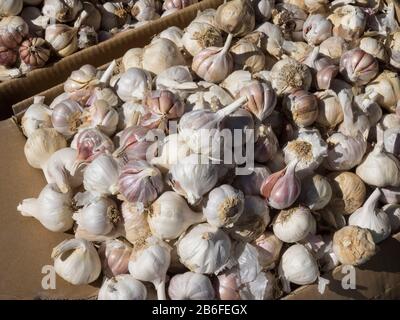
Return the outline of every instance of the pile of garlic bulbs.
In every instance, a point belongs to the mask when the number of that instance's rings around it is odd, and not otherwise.
[[[79,50],[87,48],[110,38],[117,33],[144,25],[149,22],[168,15],[199,1],[197,0],[122,0],[116,1],[98,0],[0,0],[0,82],[11,78],[20,76],[30,71],[44,66],[52,61],[70,55]]]
[[[299,286],[314,283],[341,264],[359,265],[369,260],[377,251],[377,245],[400,228],[400,108],[400,80],[397,67],[400,31],[393,4],[379,1],[309,1],[231,0],[217,8],[203,11],[183,30],[173,26],[164,30],[144,48],[133,48],[125,54],[119,66],[114,60],[103,73],[88,64],[73,72],[64,84],[64,92],[48,106],[38,96],[22,117],[22,129],[26,136],[25,155],[30,166],[43,170],[48,184],[37,197],[23,200],[17,209],[25,216],[33,216],[46,228],[57,233],[74,229],[75,238],[61,243],[52,252],[56,273],[71,284],[86,284],[104,276],[98,299],[146,299],[155,294],[162,299],[275,299]]]

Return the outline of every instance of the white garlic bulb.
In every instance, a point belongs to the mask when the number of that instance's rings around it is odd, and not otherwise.
[[[313,45],[317,45],[329,38],[332,34],[332,23],[321,14],[310,14],[304,23],[303,28],[303,37],[307,43]]]
[[[199,274],[192,272],[187,272],[182,274],[178,274],[172,277],[169,283],[168,292],[169,297],[173,300],[213,300],[215,296],[215,292],[210,280],[206,275]]]
[[[141,48],[134,48],[130,49],[123,55],[122,60],[122,66],[124,71],[126,71],[131,68],[142,68],[142,61],[143,49]]]
[[[219,30],[210,24],[204,22],[192,21],[185,30],[182,37],[182,43],[185,49],[193,56],[197,54],[202,50],[208,47],[221,47],[223,44],[223,39],[221,34]]]
[[[274,275],[270,272],[260,272],[254,280],[246,283],[240,288],[239,293],[242,300],[273,300],[276,286],[276,279]]]
[[[146,94],[151,91],[151,87],[152,79],[150,73],[142,69],[136,68],[129,68],[122,74],[115,86],[116,92],[120,99],[124,101],[137,100],[143,100]]]
[[[81,0],[69,0],[65,1],[55,0],[44,0],[42,11],[43,15],[47,16],[51,18],[55,19],[60,22],[69,22],[74,20],[82,9],[83,8]]]
[[[299,202],[305,205],[312,210],[319,210],[323,208],[328,204],[331,199],[332,195],[332,189],[330,184],[327,178],[318,174],[313,174],[315,175],[308,176],[302,179],[301,184],[302,182],[301,192],[299,198]]]
[[[139,281],[135,279],[130,275],[126,274],[122,274],[104,281],[99,291],[98,300],[146,300],[147,294],[147,290],[144,284]]]
[[[182,50],[183,46],[182,39],[184,32],[183,30],[176,26],[171,26],[162,31],[158,36],[158,38],[165,38],[174,42],[177,47]]]
[[[48,108],[44,103],[45,97],[39,96],[35,96],[34,99],[33,104],[28,107],[23,116],[21,120],[21,126],[24,134],[27,138],[37,129],[42,128],[48,128],[52,127],[51,118],[51,112]]]
[[[17,210],[20,211],[23,216],[31,216],[35,218],[47,229],[54,232],[64,232],[72,228],[73,224],[72,213],[73,215],[72,200],[72,193],[69,191],[64,193],[60,191],[56,184],[52,183],[45,186],[37,198],[31,198],[23,200],[21,204],[18,205]]]
[[[101,264],[100,259],[96,250],[92,243],[86,240],[80,239],[72,239],[68,240],[65,240],[55,247],[52,252],[51,256],[54,261],[54,268],[57,274],[65,280],[75,285],[89,284],[94,281],[99,277],[101,270]]]
[[[216,274],[223,269],[228,262],[231,252],[231,241],[229,237],[225,232],[206,223],[193,226],[177,243],[178,255],[181,262],[190,270],[197,273]]]

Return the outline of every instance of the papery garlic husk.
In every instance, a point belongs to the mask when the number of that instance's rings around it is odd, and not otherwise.
[[[55,19],[60,22],[69,22],[74,20],[82,9],[83,8],[81,0],[69,0],[65,1],[53,0],[44,0],[42,11],[43,15],[47,16],[51,18]]]
[[[192,272],[210,274],[217,274],[227,265],[231,252],[231,241],[228,235],[222,230],[212,226],[207,223],[203,223],[192,227],[177,243],[178,254],[181,262]]]
[[[227,38],[223,47],[209,47],[202,50],[197,54],[193,58],[192,65],[192,69],[199,77],[208,82],[218,83],[224,80],[233,70],[233,57],[229,50],[231,45],[233,34],[229,34]],[[240,0],[243,1],[248,1],[246,0]]]
[[[255,143],[254,150],[254,157],[255,161],[262,163],[266,162],[274,158],[274,157],[278,151],[279,147],[279,143],[277,138],[271,127],[261,124],[256,127],[258,137]]]
[[[334,26],[333,31],[334,36],[338,36],[343,38],[348,41],[358,38],[363,34],[366,26],[366,16],[361,8],[357,6],[348,5],[344,5],[334,9],[333,13],[328,16],[328,19],[332,22]]]
[[[20,211],[23,216],[31,216],[35,218],[47,229],[54,232],[64,232],[72,228],[73,224],[72,213],[73,215],[72,202],[72,193],[69,191],[64,193],[58,188],[56,184],[52,183],[45,186],[37,198],[31,198],[23,200],[21,204],[18,205],[17,210]]]
[[[289,142],[288,143],[283,150],[286,163],[297,162],[296,171],[300,176],[304,176],[312,172],[317,169],[327,155],[328,147],[324,140],[322,139],[318,130],[316,129],[300,129],[299,133],[296,139]]]
[[[336,62],[339,62],[342,55],[349,50],[349,46],[346,41],[342,38],[338,36],[332,36],[323,41],[319,46],[319,52],[322,54],[327,56],[331,58]]]
[[[207,201],[204,205],[203,212],[209,224],[216,227],[227,227],[231,226],[238,220],[244,209],[244,196],[242,191],[234,189],[231,185],[224,184],[212,190],[208,195]]]
[[[262,165],[256,164],[253,169],[251,167],[249,174],[245,175],[237,175],[234,180],[232,186],[242,191],[245,195],[249,195],[260,196],[260,189],[263,182],[271,173],[268,167]]]
[[[285,40],[283,34],[281,30],[277,25],[273,24],[270,22],[265,22],[257,28],[256,31],[261,32],[267,37],[267,41],[266,50],[269,54],[276,58],[281,58],[281,57],[283,53],[283,49],[282,47]]]
[[[318,116],[318,105],[316,97],[312,94],[304,90],[300,90],[292,91],[292,93],[285,97],[283,103],[291,118],[295,123],[297,125],[301,127],[305,127],[310,125],[314,123]]]
[[[139,126],[131,126],[118,133],[117,135],[119,138],[119,146],[112,155],[117,158],[122,158],[126,162],[130,160],[145,160],[147,155],[147,150],[152,143],[152,141],[148,141],[147,135],[150,129]]]
[[[75,100],[67,99],[54,106],[51,116],[52,123],[55,130],[63,135],[67,138],[69,138],[74,135],[77,131],[82,122],[81,117],[83,110],[81,106]]]
[[[259,49],[257,45],[247,40],[242,38],[231,47],[230,51],[232,55],[235,69],[242,70],[240,69],[248,70],[252,73],[259,72],[265,68],[266,58],[264,54],[261,49]]]
[[[347,226],[334,233],[333,242],[333,250],[336,256],[342,264],[355,266],[360,265],[368,261],[371,257],[375,255],[377,249],[373,240],[371,232],[367,229],[364,229],[357,226]]]
[[[168,289],[168,293],[169,297],[173,300],[213,300],[215,297],[215,292],[210,280],[206,275],[199,274],[192,272],[187,272],[182,274],[178,274],[172,277],[169,283]]]
[[[362,180],[355,174],[351,172],[340,172],[338,173],[332,173],[327,176],[330,182],[332,189],[332,195],[329,207],[336,212],[346,215],[350,214],[360,207],[363,204],[366,197],[366,187]]]
[[[170,253],[172,248],[168,244],[152,236],[134,246],[128,266],[130,273],[136,280],[152,282],[157,291],[157,296],[159,300],[166,300],[165,284],[166,280],[166,273],[170,264],[171,257]]]
[[[143,48],[132,48],[125,52],[125,53],[122,58],[121,66],[123,71],[126,71],[131,68],[142,68]]]
[[[199,202],[205,194],[213,188],[217,182],[218,178],[218,165],[211,162],[206,155],[191,154],[186,157],[181,159],[170,168],[171,180],[170,178],[171,184],[175,191],[185,196],[190,204],[195,204]]]
[[[116,239],[111,239],[102,243],[99,248],[99,255],[102,262],[102,269],[106,276],[110,278],[120,275],[128,274],[128,264],[129,260],[132,250],[132,246],[125,241],[123,241]]]
[[[303,28],[303,37],[309,45],[317,45],[329,38],[332,34],[332,23],[321,14],[310,14],[304,23]]]
[[[7,1],[2,1],[2,3],[0,5],[0,17],[16,16],[21,12],[24,3],[23,0],[13,0],[9,1],[5,0]]]
[[[272,67],[271,72],[271,82],[272,86],[276,91],[278,95],[287,94],[296,89],[308,90],[311,85],[312,77],[311,73],[309,69],[306,65],[300,63],[293,59],[289,58],[285,58],[280,60]]]
[[[68,239],[70,240],[65,240],[56,246],[53,250],[51,256],[54,261],[54,268],[57,274],[69,283],[76,285],[88,284],[94,281],[99,277],[101,270],[101,263],[97,252],[93,244],[87,240],[79,239]]]
[[[328,179],[324,176],[317,174],[313,174],[315,175],[308,176],[302,179],[302,183],[301,192],[299,198],[299,202],[312,210],[319,210],[323,208],[330,202],[332,195],[332,189]]]
[[[225,106],[228,105],[234,101],[232,97],[228,92],[218,85],[214,85],[212,84],[207,91],[198,91],[192,94],[187,97],[186,104],[187,110],[199,110],[204,109],[208,110],[217,111],[221,109]]]
[[[259,196],[245,196],[245,206],[242,214],[233,226],[227,230],[232,238],[236,240],[242,241],[249,242],[253,241],[259,237],[265,230],[270,221],[269,209],[267,205],[263,199]]]
[[[400,100],[400,78],[398,73],[393,72],[385,70],[378,75],[375,79],[366,86],[365,91],[367,94],[372,93],[378,93],[376,101],[380,106],[386,109],[390,112],[395,112],[397,102]]]
[[[119,123],[117,127],[117,130],[122,130],[132,126],[138,126],[140,123],[143,116],[148,112],[143,105],[143,104],[136,102],[132,101],[128,101],[123,104],[118,110],[119,114]]]
[[[287,249],[283,254],[280,263],[278,272],[282,280],[285,291],[290,291],[289,282],[300,285],[310,284],[317,280],[319,273],[317,262],[311,253],[304,245],[298,244],[294,244]]]
[[[154,20],[159,18],[160,16],[157,11],[158,7],[157,9],[156,1],[150,0],[138,0],[133,6],[131,10],[131,13],[134,18],[138,21],[149,21]]]
[[[390,65],[398,69],[399,69],[400,65],[400,32],[397,31],[392,34],[391,37],[388,42],[389,46],[388,47],[389,55],[389,59]]]
[[[101,195],[107,195],[116,194],[118,188],[117,184],[118,184],[119,171],[117,162],[111,155],[107,154],[101,154],[93,160],[84,170],[84,178],[83,183],[86,190]]]
[[[173,66],[180,65],[185,65],[185,60],[175,43],[168,39],[160,38],[147,45],[143,50],[142,63],[143,69],[154,73],[158,75],[163,71]]]
[[[242,88],[239,93],[239,96],[247,96],[247,103],[243,106],[252,113],[258,120],[262,121],[270,115],[273,111],[275,107],[277,102],[277,98],[275,92],[271,87],[270,83],[263,83],[256,81],[252,81],[251,83]]]
[[[44,39],[40,38],[30,38],[30,39],[23,41],[19,49],[20,58],[25,64],[32,68],[42,67],[46,64],[50,57],[50,49]]]
[[[162,194],[150,207],[148,211],[148,221],[152,234],[164,240],[169,240],[178,238],[182,234],[192,225],[205,221],[203,214],[191,210],[183,197],[176,193],[171,191],[167,191]]]
[[[156,86],[159,90],[163,89],[167,89],[176,94],[182,99],[184,99],[199,86],[193,81],[193,79],[191,72],[187,66],[174,66],[165,70],[157,76],[156,81]]]
[[[307,18],[307,15],[299,6],[288,3],[280,3],[275,6],[275,9],[272,13],[272,22],[278,26],[279,26],[287,40],[302,41],[303,39],[303,25]]]
[[[366,151],[367,143],[363,136],[360,134],[356,137],[347,136],[340,132],[336,132],[330,136],[327,140],[328,147],[328,151],[327,156],[324,161],[324,167],[330,170],[341,171],[346,170],[350,170],[361,162]]]
[[[376,188],[366,201],[363,206],[355,211],[349,218],[349,225],[354,225],[363,228],[368,229],[371,233],[375,243],[379,243],[391,235],[391,226],[388,215],[381,209],[377,208],[377,203],[381,194],[380,190]]]
[[[365,94],[361,94],[354,97],[354,101],[357,106],[360,110],[357,109],[356,115],[361,118],[363,117],[363,113],[368,117],[369,123],[371,127],[375,126],[381,119],[383,114],[382,109],[379,104],[375,102],[376,96],[372,95]],[[364,119],[356,120],[360,121],[359,122],[365,121]],[[367,124],[363,124],[364,127],[367,127]],[[362,127],[361,122],[358,126]]]
[[[340,71],[344,78],[349,81],[358,85],[365,85],[377,75],[379,71],[379,67],[378,62],[371,54],[367,53],[361,49],[355,48],[344,53],[340,60]]]
[[[147,296],[147,290],[144,284],[139,281],[135,279],[130,275],[126,274],[121,274],[114,277],[105,280],[100,289],[98,295],[98,300],[146,300]]]
[[[245,283],[240,289],[239,292],[241,300],[270,300],[274,299],[276,286],[276,278],[272,273],[268,272],[260,272],[253,281]]]
[[[389,55],[387,50],[385,46],[384,47],[383,39],[381,40],[378,38],[369,37],[365,37],[360,40],[359,48],[370,54],[382,62],[388,62],[389,58]]]
[[[234,0],[223,4],[218,7],[215,15],[214,22],[217,27],[227,33],[230,33],[236,36],[242,36],[248,33],[254,29],[255,23],[255,14],[252,6],[249,0]]]
[[[231,96],[236,97],[239,95],[240,90],[249,85],[255,82],[256,81],[252,78],[252,74],[248,71],[244,70],[236,70],[224,79],[220,85],[223,88],[231,94]]]
[[[392,128],[384,131],[384,146],[386,151],[393,154],[394,155],[399,158],[400,154],[399,145],[400,132],[400,128]]]
[[[316,121],[317,124],[324,127],[333,129],[340,123],[342,122],[344,117],[341,105],[337,95],[333,90],[327,90],[315,93],[318,99],[318,115]]]
[[[10,16],[1,18],[0,23],[0,46],[5,47],[9,49],[16,49],[18,46],[29,33],[29,29],[27,24],[21,17],[17,16]]]
[[[269,231],[265,231],[265,232],[252,242],[257,251],[258,255],[258,261],[263,270],[268,270],[275,267],[275,263],[278,261],[283,243],[276,235]]]
[[[35,96],[32,104],[28,108],[25,112],[21,120],[21,125],[24,135],[28,137],[36,130],[40,128],[52,128],[51,117],[51,112],[48,108],[48,106],[44,104],[45,97],[41,96]]]
[[[114,201],[109,198],[103,197],[97,197],[73,214],[73,218],[77,223],[79,227],[94,235],[106,235],[111,232],[116,224],[120,219],[119,211]]]
[[[392,235],[400,229],[400,205],[398,204],[388,204],[384,206],[383,205],[382,210],[385,212],[389,219]]]
[[[124,222],[125,236],[127,240],[134,244],[141,241],[145,239],[151,235],[151,233],[144,210],[143,204],[139,203],[131,203],[124,201],[121,206],[121,212]]]
[[[381,194],[382,192],[381,198],[381,202],[385,203],[386,204],[395,204],[400,203],[400,188],[398,187],[389,187],[385,188],[381,188]]]
[[[218,298],[221,300],[241,300],[239,293],[240,281],[238,273],[234,270],[230,269],[218,275],[216,279],[215,287],[218,294]]]
[[[262,22],[266,21],[270,19],[272,15],[272,11],[274,8],[275,4],[275,0],[252,0],[251,2],[255,13],[256,21],[261,22]]]
[[[182,37],[182,43],[185,49],[193,56],[197,55],[200,51],[206,48],[211,47],[219,47],[223,46],[223,39],[221,34],[219,30],[212,25],[208,23],[204,22],[192,21],[185,30]]]
[[[292,243],[297,242],[304,239],[313,231],[315,224],[315,220],[310,211],[307,207],[295,207],[287,210],[283,210],[278,214],[273,222],[273,229],[274,233],[278,238],[284,242],[288,243]]]
[[[24,148],[24,152],[27,160],[30,165],[35,168],[42,168],[53,153],[58,150],[67,147],[66,139],[53,128],[38,128],[29,136],[25,144]]]
[[[100,11],[102,16],[101,23],[101,29],[104,30],[109,31],[115,28],[121,28],[125,23],[129,23],[131,18],[130,12],[130,7],[129,3],[122,1],[109,1],[111,2],[106,2],[102,5],[99,6]]]
[[[117,128],[119,117],[118,113],[115,109],[111,107],[107,101],[103,100],[96,100],[87,110],[87,121],[86,125],[97,128],[104,133],[109,136],[113,135]]]
[[[272,208],[279,209],[284,209],[289,207],[295,202],[299,195],[301,190],[301,183],[299,179],[296,174],[295,169],[298,162],[291,162],[287,167],[280,171],[274,173],[267,177],[264,181],[260,189],[261,195],[266,199],[268,203]]]
[[[83,174],[81,170],[75,170],[72,174],[72,172],[77,155],[77,151],[72,148],[65,148],[58,150],[52,154],[44,166],[43,169],[46,179],[48,183],[56,183],[59,188],[62,192],[67,192],[72,189],[79,187],[83,181]]]
[[[152,84],[152,78],[149,72],[142,69],[136,68],[129,68],[122,74],[117,83],[115,87],[118,97],[125,102],[133,100],[143,100],[147,93],[151,91]]]

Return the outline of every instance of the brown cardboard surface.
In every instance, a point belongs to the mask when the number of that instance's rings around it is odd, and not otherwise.
[[[141,27],[121,33],[109,40],[78,52],[59,61],[52,66],[32,71],[26,77],[10,80],[0,84],[0,113],[3,119],[12,115],[11,105],[61,83],[67,78],[72,71],[88,63],[98,67],[116,58],[120,57],[129,49],[135,47],[141,47],[147,44],[153,36],[170,26],[177,26],[182,28],[188,25],[190,21],[194,18],[199,10],[218,7],[224,0],[205,0],[167,16],[151,22]]]

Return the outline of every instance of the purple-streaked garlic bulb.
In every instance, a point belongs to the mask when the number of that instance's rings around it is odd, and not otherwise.
[[[61,102],[54,107],[51,117],[52,123],[55,130],[63,135],[68,138],[75,134],[82,122],[81,117],[83,110],[81,106],[76,102],[70,99],[68,99]]]
[[[217,287],[218,296],[220,300],[241,300],[239,292],[240,285],[240,281],[239,276],[236,272],[232,272],[228,270],[223,273],[219,275],[218,275],[215,286]]]
[[[99,255],[102,262],[102,269],[104,273],[107,277],[113,277],[122,274],[128,274],[128,268],[129,258],[131,254],[132,250],[132,246],[125,241],[123,241],[116,239],[111,239],[104,242],[100,245],[99,251]]]
[[[121,157],[127,161],[132,160],[146,160],[146,152],[148,148],[154,141],[146,141],[146,136],[150,129],[139,126],[132,126],[125,129],[119,133],[119,146],[114,153],[114,156],[118,158]]]

